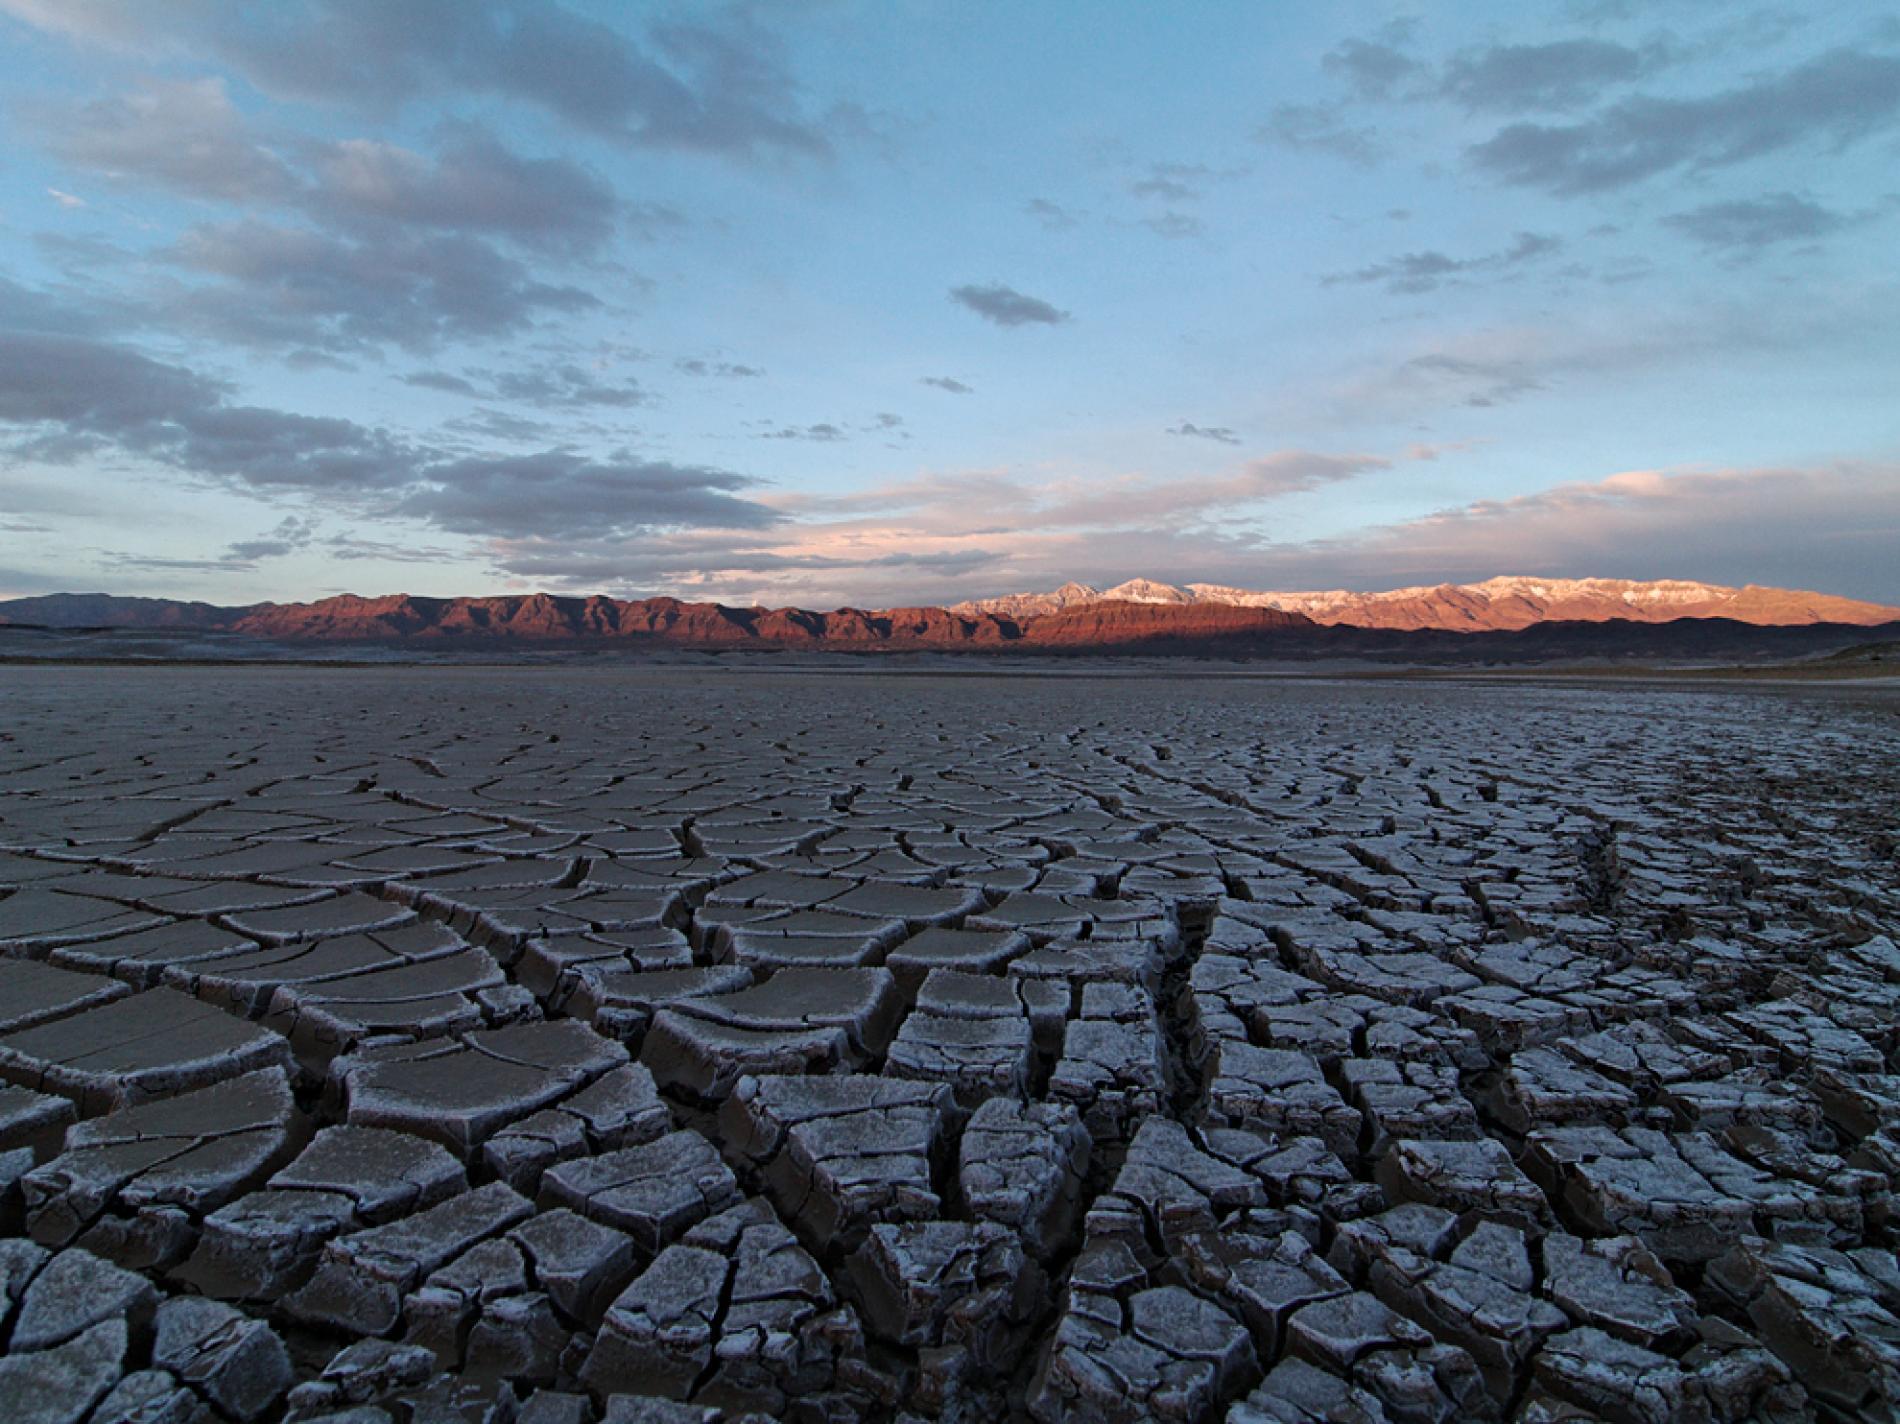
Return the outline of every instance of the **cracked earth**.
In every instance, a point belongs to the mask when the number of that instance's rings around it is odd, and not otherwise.
[[[678,1420],[1675,1421],[1892,1419],[1900,1405],[1900,1282],[1891,1205],[1900,1167],[1900,698],[1874,693],[1325,682],[511,669],[348,671],[8,669],[0,696],[0,1416],[14,1424],[588,1424]]]

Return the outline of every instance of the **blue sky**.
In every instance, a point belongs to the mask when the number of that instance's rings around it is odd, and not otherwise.
[[[1711,3],[1453,7],[851,3],[649,6],[442,0],[0,0],[0,596],[79,588],[244,602],[353,592],[472,593],[534,588],[812,605],[925,603],[1134,575],[1262,588],[1379,587],[1515,573],[1752,580],[1900,602],[1900,9],[1855,3],[1746,11]]]

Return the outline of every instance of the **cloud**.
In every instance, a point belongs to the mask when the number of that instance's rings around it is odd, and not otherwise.
[[[598,307],[598,299],[577,287],[541,282],[523,265],[479,239],[461,235],[395,236],[370,243],[314,230],[249,221],[189,229],[166,256],[174,266],[215,279],[175,294],[173,303],[180,317],[238,345],[362,353],[387,344],[422,352],[452,340],[501,336],[521,331],[543,315],[576,313]]]
[[[1653,293],[1640,302],[1606,303],[1534,320],[1489,321],[1400,337],[1364,358],[1285,389],[1278,419],[1309,416],[1317,408],[1343,423],[1432,420],[1455,407],[1497,407],[1548,390],[1562,393],[1551,409],[1607,398],[1620,409],[1629,392],[1651,390],[1719,370],[1724,387],[1760,398],[1783,391],[1789,372],[1838,370],[1842,363],[1884,371],[1895,361],[1895,333],[1900,331],[1900,287],[1876,282],[1738,291],[1722,297],[1696,293],[1661,302]]]
[[[974,388],[956,379],[945,376],[926,376],[919,378],[919,383],[935,387],[951,394],[966,395],[974,393]]]
[[[1487,408],[1508,403],[1523,396],[1547,388],[1530,361],[1508,358],[1487,360],[1434,352],[1405,360],[1399,371],[1400,379],[1423,378],[1425,383],[1466,407]]]
[[[115,568],[164,573],[220,573],[233,574],[255,572],[257,563],[250,560],[228,557],[212,557],[202,558],[147,555],[124,551],[102,550],[105,562]]]
[[[116,568],[154,572],[254,573],[261,561],[281,557],[308,547],[315,537],[316,525],[307,519],[292,514],[281,521],[276,528],[257,538],[233,542],[219,555],[212,557],[162,556],[115,550],[100,551],[107,563]]]
[[[504,0],[414,0],[372,5],[350,0],[289,0],[260,9],[237,0],[210,0],[160,7],[133,0],[5,0],[4,9],[22,21],[82,42],[217,57],[268,95],[386,114],[423,98],[447,93],[512,98],[537,106],[566,123],[624,145],[697,151],[749,160],[778,156],[823,156],[832,150],[831,130],[851,131],[862,119],[841,105],[815,115],[790,72],[782,43],[738,9],[720,18],[653,22],[638,37],[555,4],[520,5]]]
[[[1558,486],[1517,498],[1479,501],[1339,539],[1283,548],[1263,562],[1262,572],[1280,585],[1384,587],[1403,582],[1470,581],[1501,573],[1642,578],[1693,578],[1728,584],[1810,585],[1818,568],[1828,569],[1826,591],[1885,601],[1900,599],[1890,552],[1900,538],[1900,466],[1880,461],[1844,461],[1811,466],[1638,470]]]
[[[309,546],[314,539],[317,526],[310,520],[294,515],[286,517],[275,529],[255,539],[234,542],[227,547],[226,559],[251,562],[267,558],[281,557]]]
[[[518,456],[454,455],[348,421],[231,404],[228,387],[117,344],[41,333],[0,332],[0,421],[21,428],[25,453],[47,460],[103,449],[147,459],[204,480],[257,493],[298,493],[348,508],[423,520],[449,532],[499,537],[600,535],[701,524],[725,528],[765,528],[782,516],[741,493],[756,482],[733,472],[641,458],[623,450],[599,458],[560,448]],[[286,524],[236,555],[255,560],[279,542],[296,546],[300,526]]]
[[[735,379],[761,378],[766,374],[764,370],[754,366],[717,361],[710,361],[694,358],[674,361],[675,368],[683,373],[696,376]]]
[[[1392,466],[1390,458],[1369,454],[1332,454],[1291,448],[1247,461],[1231,474],[1159,481],[1138,475],[1050,482],[1035,486],[998,476],[916,480],[878,487],[841,497],[780,502],[787,511],[811,517],[849,515],[901,520],[905,527],[939,533],[950,531],[984,534],[1030,530],[1110,529],[1149,530],[1195,526],[1211,513],[1284,498]]]
[[[449,532],[504,538],[593,538],[683,526],[709,526],[734,529],[759,528],[778,521],[778,513],[736,494],[757,482],[732,472],[642,459],[624,451],[599,459],[562,449],[515,457],[480,457],[437,463],[420,472],[421,484],[398,500],[393,512],[427,521]]]
[[[328,557],[348,561],[372,560],[401,563],[429,564],[456,562],[466,557],[463,551],[396,543],[338,534],[322,540],[322,547]]]
[[[607,183],[571,160],[520,156],[475,123],[455,122],[441,126],[434,155],[369,138],[319,142],[293,136],[272,147],[257,139],[218,78],[185,81],[144,80],[123,96],[77,105],[34,104],[26,112],[55,158],[114,182],[148,185],[196,199],[255,206],[296,206],[321,226],[358,234],[410,229],[486,235],[545,252],[574,256],[596,250],[612,232],[619,205]],[[646,205],[632,215],[635,227],[646,230],[680,217],[659,205]]]
[[[44,191],[61,207],[69,210],[86,208],[88,204],[84,199],[55,188],[49,187]]]
[[[1378,284],[1393,294],[1420,294],[1478,273],[1504,272],[1550,255],[1563,248],[1562,239],[1549,235],[1521,232],[1515,235],[1510,248],[1475,258],[1455,258],[1434,250],[1410,253],[1351,271],[1328,274],[1321,279],[1323,285]]]
[[[611,189],[598,177],[566,159],[524,158],[472,124],[451,125],[437,153],[431,157],[390,143],[359,139],[323,145],[312,158],[313,183],[300,201],[320,221],[355,227],[419,228],[500,236],[526,246],[572,255],[596,249],[611,232],[617,205]]]
[[[1218,426],[1205,427],[1184,421],[1176,426],[1168,428],[1165,433],[1176,436],[1199,438],[1231,445],[1238,445],[1242,443],[1240,437],[1230,428]]]
[[[1142,223],[1158,236],[1172,240],[1183,240],[1203,236],[1205,229],[1203,224],[1196,216],[1169,211],[1142,219]]]
[[[1865,218],[1837,213],[1790,192],[1778,192],[1755,199],[1711,203],[1664,217],[1663,222],[1707,249],[1748,253],[1789,241],[1817,241]]]
[[[1286,104],[1275,106],[1266,122],[1255,131],[1255,140],[1297,151],[1315,153],[1337,158],[1360,167],[1372,167],[1384,154],[1374,128],[1349,122],[1347,106],[1322,103],[1304,105]]]
[[[1618,189],[1679,168],[1702,170],[1727,166],[1793,147],[1824,146],[1837,151],[1889,126],[1900,113],[1900,57],[1838,49],[1782,72],[1703,98],[1677,99],[1633,95],[1573,125],[1512,124],[1467,151],[1474,166],[1506,184],[1571,195]]]
[[[1352,38],[1344,41],[1322,57],[1322,68],[1349,84],[1361,97],[1376,99],[1388,97],[1400,82],[1417,76],[1424,68],[1418,61],[1391,44]]]
[[[522,402],[543,408],[630,408],[649,404],[651,396],[638,382],[630,379],[618,382],[601,381],[594,373],[573,362],[554,362],[523,370],[479,373],[491,382],[493,398]]]
[[[469,380],[447,372],[427,370],[409,373],[400,378],[404,383],[415,387],[471,397],[479,397],[483,392]]]
[[[142,79],[123,95],[70,107],[30,106],[27,113],[58,160],[109,179],[150,183],[192,197],[237,202],[274,201],[295,192],[298,180],[284,160],[253,140],[220,78],[173,81]]]
[[[1076,214],[1052,201],[1042,198],[1032,198],[1024,204],[1024,212],[1037,219],[1047,231],[1061,231],[1073,229],[1079,225],[1080,219]]]
[[[1684,577],[1738,585],[1752,581],[1794,587],[1813,583],[1816,550],[1829,562],[1828,590],[1886,601],[1900,599],[1890,555],[1900,531],[1900,469],[1889,460],[1785,468],[1637,471],[1569,483],[1516,498],[1457,505],[1419,518],[1368,527],[1334,538],[1286,544],[1245,525],[1155,520],[1132,502],[1093,524],[1061,525],[1033,507],[1034,491],[994,473],[943,474],[882,491],[883,507],[866,490],[849,518],[789,520],[761,534],[664,533],[619,545],[516,544],[500,552],[505,567],[526,578],[568,577],[594,587],[617,580],[730,602],[878,605],[888,601],[893,568],[904,568],[904,599],[939,602],[1056,585],[1068,578],[1111,583],[1132,573],[1266,589],[1363,588],[1482,579],[1502,573],[1643,578]],[[1346,457],[1291,451],[1251,465],[1234,478],[1255,488],[1300,489],[1392,463],[1377,457]],[[1005,524],[979,517],[1026,493],[1030,500]]]
[[[496,245],[502,243],[543,259],[592,255],[614,231],[620,205],[604,181],[571,161],[519,156],[473,123],[444,124],[433,156],[370,139],[322,143],[294,137],[274,149],[257,142],[218,80],[147,84],[130,95],[62,111],[42,106],[33,112],[54,155],[115,182],[137,182],[199,200],[241,205],[248,215],[236,221],[200,223],[156,257],[199,281],[148,283],[150,318],[194,327],[243,345],[282,350],[304,360],[365,353],[386,343],[421,351],[454,339],[512,334],[545,314],[584,311],[599,301],[576,286],[549,280]]]
[[[820,443],[830,443],[842,441],[848,438],[844,429],[828,421],[804,426],[784,426],[758,434],[757,439],[808,441]]]
[[[1512,112],[1573,109],[1598,99],[1606,87],[1635,80],[1661,64],[1663,56],[1657,49],[1646,52],[1602,40],[1574,39],[1534,45],[1500,45],[1462,52],[1447,62],[1439,86],[1442,93],[1467,109]]]
[[[1244,175],[1244,169],[1214,169],[1202,163],[1151,162],[1144,176],[1128,183],[1129,192],[1136,197],[1156,199],[1171,204],[1198,201],[1210,182],[1232,179]]]
[[[1070,314],[1040,299],[1028,296],[1000,283],[985,285],[965,285],[951,288],[950,299],[998,326],[1013,327],[1031,324],[1060,324],[1070,320]]]

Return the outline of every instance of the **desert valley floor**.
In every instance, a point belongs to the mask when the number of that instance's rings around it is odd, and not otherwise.
[[[8,1424],[174,1424],[327,1419],[349,1424],[579,1424],[752,1418],[1325,1421],[1891,1419],[1900,1403],[1900,1281],[1892,1206],[1900,1169],[1900,694],[1872,689],[579,669],[10,669],[0,673],[0,1407]]]

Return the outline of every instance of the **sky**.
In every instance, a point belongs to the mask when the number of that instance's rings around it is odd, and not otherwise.
[[[1431,6],[785,0],[732,6],[469,0],[0,0],[0,597],[88,590],[237,603],[360,594],[599,593],[825,607],[932,603],[1138,576],[1266,589],[1380,588],[1517,573],[1774,584],[1900,602],[1900,6],[1850,2],[1756,9],[1704,0]]]

